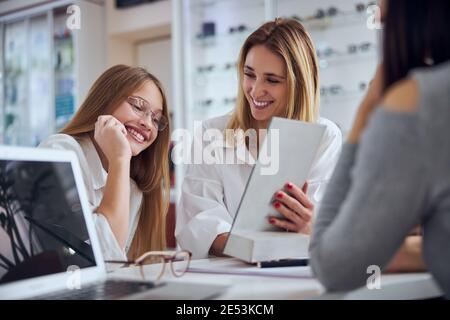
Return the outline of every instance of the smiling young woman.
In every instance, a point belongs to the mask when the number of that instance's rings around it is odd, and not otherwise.
[[[87,97],[70,123],[58,134],[48,137],[39,147],[72,150],[77,154],[81,167],[103,253],[106,260],[126,260],[127,256],[132,259],[149,250],[163,250],[165,246],[165,218],[168,208],[169,171],[167,157],[170,140],[170,130],[168,120],[168,109],[164,92],[159,80],[143,69],[119,65],[106,70],[94,84]]]
[[[229,159],[243,160],[238,164],[233,165],[217,164],[193,164],[187,166],[177,218],[176,235],[179,246],[192,252],[194,258],[205,258],[208,254],[221,255],[226,240],[236,211],[252,169],[252,162],[247,160],[257,157],[258,150],[252,150],[247,141],[241,143],[238,132],[252,130],[267,129],[270,120],[275,116],[323,124],[327,128],[306,186],[298,186],[288,181],[274,196],[273,206],[285,219],[270,218],[266,222],[289,231],[309,234],[315,205],[320,202],[321,196],[330,177],[340,152],[342,140],[340,131],[336,125],[330,121],[319,117],[319,79],[317,59],[314,46],[308,33],[298,21],[290,19],[278,19],[264,24],[247,38],[241,50],[238,63],[239,85],[236,107],[232,114],[208,120],[203,123],[203,129],[215,129],[225,132],[225,154],[231,154]],[[298,137],[300,147],[302,137]]]

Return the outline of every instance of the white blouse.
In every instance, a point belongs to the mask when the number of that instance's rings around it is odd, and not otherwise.
[[[228,160],[238,158],[238,164],[191,164],[186,166],[186,172],[182,187],[181,197],[177,210],[177,214],[175,235],[179,246],[192,252],[194,258],[207,258],[212,243],[219,234],[229,232],[241,198],[255,162],[247,150],[241,150],[237,147],[224,145],[224,153]],[[342,134],[338,127],[332,122],[321,117],[316,123],[325,125],[326,129],[319,150],[308,179],[309,186],[308,195],[313,202],[317,205],[324,193],[326,185],[331,177],[342,147]],[[227,115],[204,121],[202,130],[213,129],[224,131],[231,116]]]
[[[125,248],[121,248],[116,239],[105,216],[100,213],[95,212],[103,197],[105,187],[108,173],[103,168],[100,158],[90,137],[75,138],[69,135],[63,134],[57,134],[49,137],[42,142],[39,147],[74,151],[78,157],[87,193],[88,200],[92,211],[95,225],[103,254],[104,260],[127,260],[126,256],[134,236],[139,218],[140,208],[142,200],[142,193],[134,181],[130,177],[130,212],[128,232],[126,240]]]

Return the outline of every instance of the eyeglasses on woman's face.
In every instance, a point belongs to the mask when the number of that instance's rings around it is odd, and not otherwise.
[[[165,269],[168,262],[172,275],[176,277],[180,277],[185,274],[189,267],[192,255],[191,252],[183,250],[184,251],[150,251],[143,254],[135,260],[119,261],[121,260],[106,260],[105,263],[123,264],[124,267],[131,266],[139,266],[141,276],[143,280],[147,280],[146,277],[144,267],[145,265],[154,264],[159,264],[160,268],[158,273],[156,279],[151,279],[156,282],[159,282],[165,273]]]
[[[162,131],[166,128],[168,124],[168,120],[160,111],[154,112],[151,108],[148,102],[143,99],[139,97],[134,96],[130,96],[127,98],[127,102],[131,107],[135,114],[142,118],[146,119],[149,115],[151,118],[151,120],[154,126],[158,131]]]

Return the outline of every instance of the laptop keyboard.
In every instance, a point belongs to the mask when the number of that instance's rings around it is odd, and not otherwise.
[[[82,289],[67,290],[59,291],[51,294],[34,297],[33,299],[48,300],[93,300],[116,299],[129,295],[138,293],[152,289],[156,287],[154,283],[148,282],[124,281],[122,280],[106,280],[106,281],[89,285],[81,288]]]

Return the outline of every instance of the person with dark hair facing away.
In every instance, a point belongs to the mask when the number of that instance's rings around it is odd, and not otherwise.
[[[450,134],[450,0],[389,0],[382,3],[382,18],[384,25],[384,47],[383,60],[358,111],[353,128],[344,147],[314,224],[310,248],[311,264],[314,273],[328,291],[350,290],[365,284],[368,278],[368,268],[374,265],[386,270],[394,260],[410,270],[427,268],[445,293],[446,297],[450,297]],[[411,243],[410,231],[419,224],[423,235]],[[416,254],[403,254],[412,248],[416,248]]]

